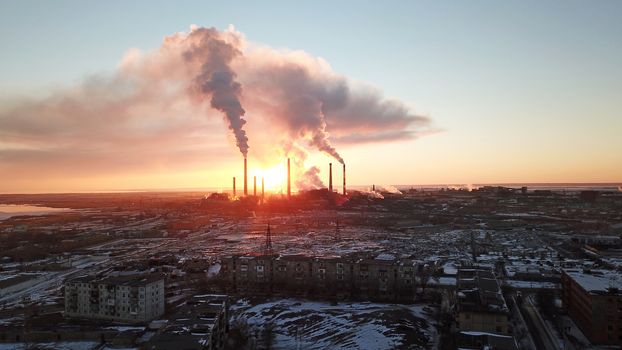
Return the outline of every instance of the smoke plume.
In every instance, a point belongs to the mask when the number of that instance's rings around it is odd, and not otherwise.
[[[295,183],[296,187],[300,190],[308,190],[319,189],[324,187],[323,183],[319,176],[320,170],[317,166],[313,166],[308,169],[300,176],[298,176]]]
[[[221,111],[225,114],[229,129],[234,133],[237,146],[245,158],[248,153],[248,139],[243,127],[246,122],[242,117],[245,113],[239,98],[242,90],[241,86],[236,80],[236,75],[228,64],[241,53],[238,49],[220,38],[220,34],[215,28],[197,28],[188,35],[188,40],[193,43],[188,50],[183,53],[185,59],[192,62],[198,62],[200,66],[200,72],[193,82],[192,90],[201,98],[211,96],[210,103],[213,108]]]
[[[395,187],[391,185],[376,185],[376,192],[383,193],[398,194],[402,194],[402,192],[398,189]]]
[[[306,150],[295,143],[289,142],[282,145],[284,152],[284,154],[278,158],[288,157],[292,160],[293,177],[295,180],[294,184],[298,190],[310,190],[323,188],[324,186],[320,176],[320,169],[314,165],[305,169],[305,162],[308,157],[308,153]]]
[[[32,182],[41,166],[60,175],[71,173],[80,176],[126,171],[130,168],[141,171],[176,169],[195,169],[203,163],[215,168],[233,155],[225,148],[228,139],[243,155],[253,157],[269,167],[283,160],[276,157],[289,153],[295,162],[301,188],[319,187],[321,183],[318,170],[304,165],[308,152],[320,151],[344,163],[337,149],[355,144],[414,139],[430,132],[428,118],[414,114],[402,101],[386,98],[379,89],[355,81],[335,72],[326,61],[302,51],[279,50],[247,41],[243,34],[232,28],[222,31],[212,28],[192,27],[189,32],[176,33],[165,38],[158,49],[146,52],[131,48],[122,59],[116,71],[87,78],[81,83],[52,91],[46,96],[35,98],[12,98],[0,103],[0,171],[17,174],[30,174]],[[248,124],[244,118],[247,112],[253,117]],[[218,122],[223,114],[226,126]],[[249,148],[249,134],[254,144]]]

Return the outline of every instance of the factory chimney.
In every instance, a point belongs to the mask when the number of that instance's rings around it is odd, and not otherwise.
[[[346,193],[346,166],[344,162],[343,167],[343,194],[345,197]]]
[[[264,178],[262,175],[261,182],[261,201],[263,204],[264,200],[264,192],[265,194],[264,190],[265,186],[264,188],[265,181],[264,183]]]
[[[257,181],[256,176],[254,176],[253,183],[254,187],[253,188],[253,196],[257,197]]]
[[[287,195],[289,199],[291,196],[291,179],[290,164],[290,160],[288,157],[287,162]]]
[[[333,192],[332,177],[332,163],[329,163],[329,192]]]
[[[244,196],[246,196],[248,195],[247,186],[247,159],[248,158],[244,157],[244,192]]]
[[[233,177],[233,196],[235,199],[236,195],[236,179],[237,178]]]

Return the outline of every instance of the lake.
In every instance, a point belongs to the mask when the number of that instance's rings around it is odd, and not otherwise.
[[[58,212],[63,212],[71,210],[67,208],[54,208],[42,206],[30,205],[1,204],[0,205],[0,221],[14,216],[27,215],[45,215]]]

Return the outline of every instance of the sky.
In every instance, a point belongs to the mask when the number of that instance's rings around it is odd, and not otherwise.
[[[166,1],[0,1],[0,178],[0,192],[52,192],[174,188],[229,187],[232,175],[241,178],[241,156],[220,112],[190,113],[186,104],[175,110],[187,116],[185,120],[138,119],[115,129],[116,120],[97,109],[81,108],[77,117],[56,125],[57,114],[42,113],[41,105],[62,96],[105,104],[116,103],[110,91],[123,90],[113,78],[136,49],[143,54],[159,50],[164,37],[180,32],[189,33],[191,25],[236,31],[254,47],[268,46],[273,57],[289,57],[285,53],[298,52],[316,68],[329,65],[328,80],[341,77],[351,89],[372,86],[381,104],[388,99],[406,108],[405,117],[419,116],[428,120],[426,126],[407,125],[410,137],[377,137],[387,130],[374,130],[364,142],[352,142],[348,129],[326,114],[327,135],[348,166],[348,184],[369,185],[579,182],[622,182],[622,20],[621,1],[373,1],[264,1],[260,2]],[[267,176],[272,188],[281,188],[284,159],[267,146],[273,135],[258,135],[271,126],[265,119],[253,119],[256,102],[251,101],[246,115],[250,147],[249,162],[252,174]],[[308,146],[305,167],[317,166],[325,183],[328,162],[338,162],[318,149]],[[263,91],[242,85],[243,102],[260,99]],[[160,127],[174,130],[156,137],[145,131]],[[158,113],[142,104],[133,109],[134,114]],[[249,73],[239,73],[241,81],[249,81],[253,69],[246,68]],[[59,136],[71,141],[58,146]],[[29,118],[27,133],[21,118]],[[99,147],[87,147],[91,139]],[[344,117],[343,122],[361,123]]]

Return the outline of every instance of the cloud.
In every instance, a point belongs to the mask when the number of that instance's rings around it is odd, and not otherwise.
[[[308,152],[321,151],[344,163],[333,142],[341,145],[414,139],[430,132],[430,119],[416,114],[402,102],[384,97],[378,88],[356,82],[333,71],[328,62],[301,51],[278,50],[250,42],[233,28],[223,31],[195,26],[187,33],[176,33],[163,39],[160,49],[146,52],[131,48],[121,60],[117,70],[111,73],[87,77],[80,84],[52,91],[44,98],[14,98],[0,107],[0,169],[25,174],[42,169],[51,172],[85,175],[168,168],[193,168],[206,163],[216,166],[226,158],[235,157],[234,143],[240,151],[265,164],[282,160],[276,158],[288,155],[297,158],[295,174],[308,180],[300,187],[321,185],[317,169],[304,167]]]

